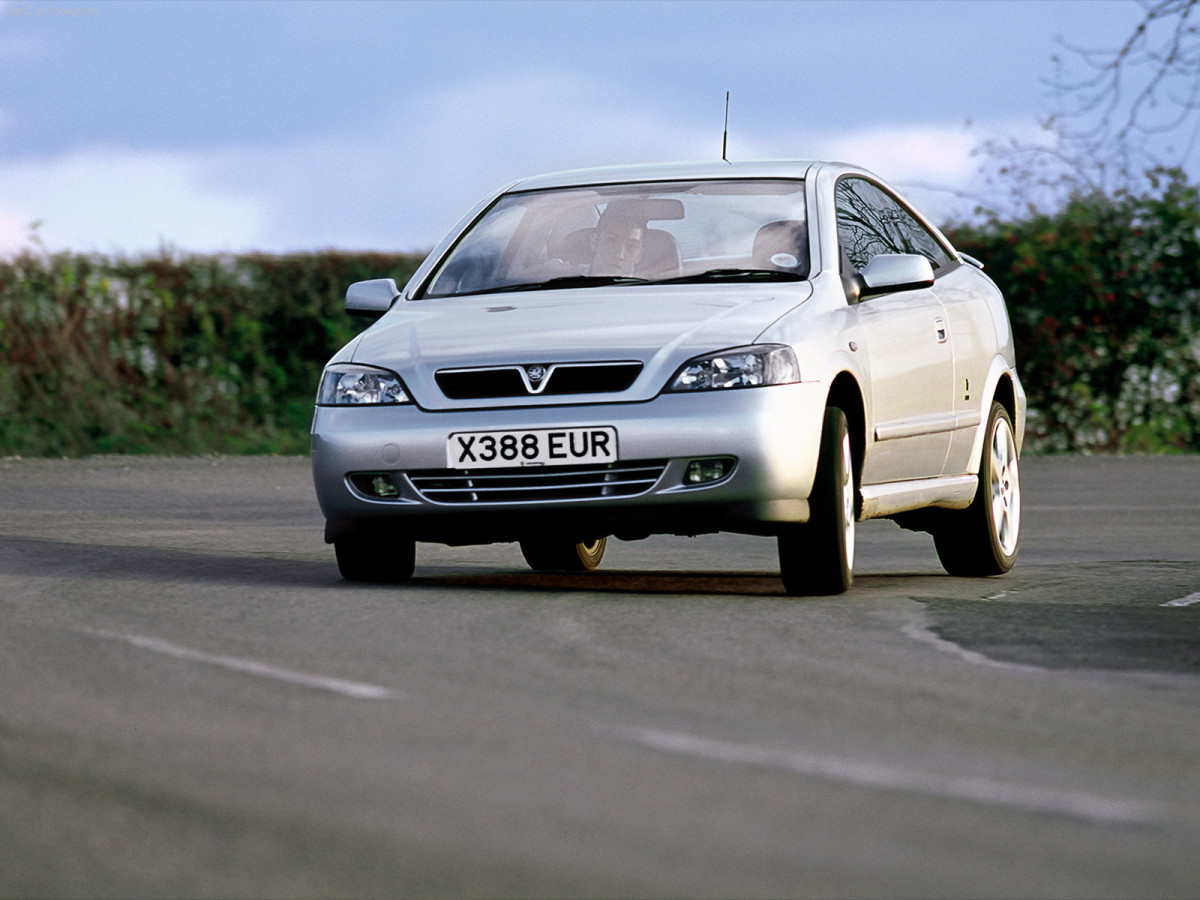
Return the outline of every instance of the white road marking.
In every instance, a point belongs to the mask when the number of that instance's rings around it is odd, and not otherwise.
[[[1191,510],[1197,508],[1195,503],[1178,504],[1162,504],[1158,503],[1142,505],[1124,503],[1112,505],[1034,505],[1022,504],[1022,510],[1026,512],[1082,512],[1105,511],[1119,511],[1123,512],[1138,511]]]
[[[1172,600],[1161,605],[1164,607],[1185,607],[1200,603],[1200,591],[1186,596]]]
[[[778,750],[650,729],[623,729],[618,733],[628,740],[649,748],[710,761],[788,771],[798,775],[844,782],[864,787],[931,795],[1036,813],[1067,817],[1102,825],[1145,824],[1154,818],[1157,809],[1149,803],[1121,799],[1039,785],[1013,783],[972,776],[950,776],[906,769],[887,764],[852,760],[797,751]]]
[[[306,673],[282,668],[252,660],[210,654],[178,645],[159,639],[100,630],[86,629],[87,633],[109,639],[121,641],[140,648],[176,658],[215,666],[256,676],[331,692],[345,696],[363,699],[395,699],[401,696],[398,692],[381,686]]]

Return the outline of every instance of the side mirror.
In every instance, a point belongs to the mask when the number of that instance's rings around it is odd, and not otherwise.
[[[934,275],[932,265],[927,257],[917,254],[881,254],[872,258],[860,273],[865,286],[861,293],[864,298],[883,293],[929,287],[934,283]]]
[[[362,281],[351,284],[346,291],[344,310],[351,315],[377,318],[389,310],[401,293],[394,280],[390,278]]]

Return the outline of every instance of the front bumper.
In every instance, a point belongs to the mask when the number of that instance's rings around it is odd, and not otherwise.
[[[723,530],[772,535],[787,523],[806,521],[816,466],[826,387],[818,382],[689,394],[665,394],[645,403],[596,404],[430,412],[413,406],[317,407],[312,430],[312,467],[317,497],[326,519],[325,539],[330,542],[364,533],[397,532],[430,542],[462,544],[510,541],[538,534],[572,535],[581,540],[606,534],[641,536],[653,533],[695,534]],[[665,463],[653,485],[635,495],[571,499],[440,502],[419,492],[409,473],[445,470],[447,437],[453,432],[615,426],[621,463],[648,460]],[[717,457],[737,460],[732,472],[719,481],[702,485],[685,484],[683,475],[690,460]],[[398,490],[393,498],[373,497],[355,487],[348,476],[358,473],[385,473]],[[550,467],[524,471],[553,472]]]

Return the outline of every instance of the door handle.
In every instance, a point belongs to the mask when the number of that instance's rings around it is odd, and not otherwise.
[[[939,343],[945,343],[948,339],[948,332],[944,321],[941,317],[937,317],[934,321],[937,339]]]

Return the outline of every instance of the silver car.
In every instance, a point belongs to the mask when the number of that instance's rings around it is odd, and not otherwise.
[[[402,290],[390,278],[356,283],[346,291],[346,310],[379,320],[335,355],[323,372],[311,434],[315,487],[342,576],[353,581],[403,582],[414,574],[415,541],[462,545],[516,541],[533,569],[587,571],[599,564],[608,540],[731,532],[776,537],[783,585],[789,594],[835,594],[852,584],[856,521],[883,516],[932,535],[941,561],[952,575],[1001,575],[1015,564],[1020,534],[1019,454],[1026,407],[1003,297],[977,261],[955,251],[943,235],[875,175],[858,167],[826,162],[721,163],[582,170],[521,180],[485,199],[434,249]]]

